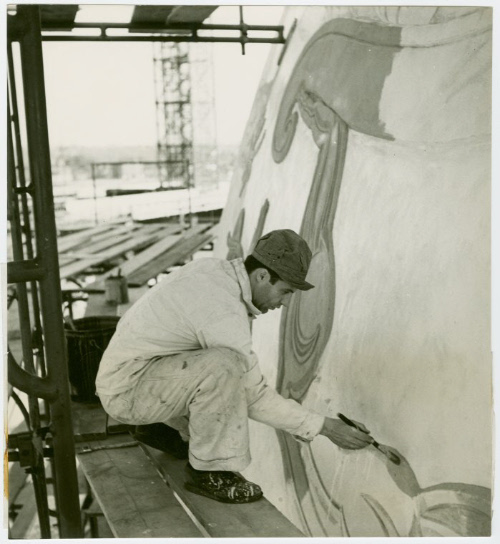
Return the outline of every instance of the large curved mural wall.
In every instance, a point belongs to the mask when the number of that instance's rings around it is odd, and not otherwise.
[[[254,348],[269,382],[282,393],[314,410],[335,417],[338,411],[366,424],[378,441],[389,446],[402,460],[397,466],[372,447],[355,453],[339,449],[321,436],[308,445],[258,423],[251,424],[253,462],[245,474],[262,485],[268,498],[309,536],[481,536],[490,534],[492,473],[490,291],[491,10],[487,8],[295,7],[285,10],[284,23],[289,29],[297,21],[283,57],[279,46],[270,55],[241,147],[215,253],[222,257],[246,256],[261,233],[277,228],[291,228],[302,234],[314,253],[308,278],[317,288],[295,295],[289,308],[260,317],[254,324]]]

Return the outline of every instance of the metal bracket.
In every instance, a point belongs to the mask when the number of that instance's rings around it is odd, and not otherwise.
[[[43,426],[36,435],[29,432],[19,433],[13,435],[9,435],[8,440],[8,458],[9,462],[19,462],[21,467],[34,467],[36,464],[36,454],[41,454],[46,458],[53,457],[53,447],[44,446],[43,441],[49,429]]]
[[[36,453],[34,445],[32,439],[31,435],[27,433],[27,434],[18,437],[18,448],[19,462],[21,467],[33,467],[36,463]]]

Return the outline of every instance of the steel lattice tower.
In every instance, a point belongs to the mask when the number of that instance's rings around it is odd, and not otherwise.
[[[212,44],[195,44],[163,42],[154,42],[155,85],[157,122],[157,154],[160,182],[162,187],[185,187],[213,185],[217,183],[217,152],[216,141],[212,52]]]

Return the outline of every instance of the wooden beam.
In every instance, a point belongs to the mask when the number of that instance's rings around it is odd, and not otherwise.
[[[133,236],[128,234],[118,237],[118,245],[114,245],[94,256],[67,264],[60,268],[60,278],[66,278],[76,276],[89,268],[123,255],[129,251],[137,250],[153,243],[159,238],[157,233],[144,234],[146,235]]]
[[[187,491],[184,486],[187,477],[184,469],[186,461],[176,459],[165,453],[145,445],[141,444],[142,448],[153,462],[157,469],[193,516],[209,535],[214,538],[267,537],[305,537],[283,514],[264,498],[253,503],[228,505]]]
[[[109,438],[105,441],[92,442],[86,445],[90,448],[126,445],[125,447],[113,449],[105,449],[83,453],[81,446],[77,446],[77,457],[84,473],[113,533],[116,538],[199,538],[201,534],[153,466],[139,445],[126,447],[132,440],[130,436],[123,435]]]
[[[164,229],[164,225],[158,223],[150,225],[141,225],[135,224],[131,226],[115,225],[110,229],[105,229],[105,231],[95,233],[88,237],[76,241],[64,251],[59,250],[59,262],[60,266],[67,265],[83,259],[89,258],[103,250],[115,245],[120,242],[123,242],[135,235],[141,234],[152,233]]]
[[[175,6],[167,19],[168,23],[176,23],[180,24],[185,23],[197,23],[202,24],[204,20],[210,16],[217,8],[219,6],[197,5],[190,6],[186,5],[182,5],[180,6]]]
[[[73,251],[83,251],[91,253],[97,253],[110,247],[133,236],[134,232],[137,228],[136,226],[122,226],[92,237],[73,249]]]
[[[98,500],[93,500],[91,505],[87,508],[83,510],[85,516],[84,521],[88,520],[90,525],[91,538],[97,537],[98,538],[113,538],[114,536],[110,527],[97,501]],[[97,530],[97,535],[92,535],[92,530]]]
[[[183,234],[178,234],[183,228],[179,225],[174,225],[166,227],[158,234],[158,241],[118,266],[107,272],[97,277],[95,282],[86,286],[87,289],[104,291],[105,285],[105,279],[109,276],[116,275],[119,268],[123,276],[127,277],[152,261],[160,255],[168,250],[182,238]]]
[[[94,235],[111,229],[116,226],[113,224],[106,224],[104,225],[99,225],[93,228],[88,229],[71,234],[63,236],[58,238],[58,249],[59,253],[64,252],[78,245],[84,241],[90,239]]]
[[[53,5],[49,4],[40,6],[41,26],[43,30],[48,28],[65,29],[72,29],[74,24],[75,18],[79,8],[78,4],[67,4]]]
[[[135,5],[131,21],[131,27],[143,27],[149,23],[166,23],[168,16],[174,8],[174,6],[150,5]]]
[[[127,276],[129,285],[141,285],[170,267],[175,265],[193,255],[196,251],[200,249],[210,242],[213,238],[212,234],[203,232],[203,224],[188,230],[180,240],[167,251],[161,254],[146,264],[140,269]]]

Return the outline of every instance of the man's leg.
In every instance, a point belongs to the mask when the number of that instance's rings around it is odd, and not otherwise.
[[[183,438],[179,431],[174,426],[161,423],[153,423],[144,425],[137,425],[133,433],[133,437],[137,440],[145,444],[154,448],[168,453],[179,459],[188,459],[188,438]]]
[[[115,418],[124,422],[142,425],[161,422],[178,428],[178,424],[189,419],[190,451],[189,456],[191,464],[195,469],[205,470],[236,471],[244,469],[250,462],[248,439],[248,422],[246,398],[242,377],[244,372],[244,361],[243,356],[227,348],[213,348],[153,359],[142,372],[137,384],[134,388],[111,399],[102,398],[105,409]]]
[[[185,485],[191,491],[219,501],[231,503],[244,503],[256,501],[263,495],[260,487],[234,472],[244,469],[250,463],[246,394],[242,379],[245,369],[243,356],[227,348],[212,348],[152,360],[142,372],[136,386],[129,391],[110,399],[102,399],[106,410],[118,420],[126,418],[130,421],[141,425],[160,422],[180,427],[184,433],[189,432],[189,461],[187,468],[189,480]],[[188,430],[185,426],[187,418],[189,422]]]

